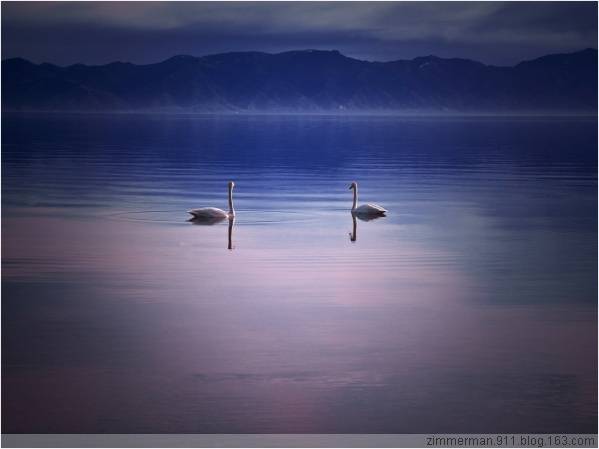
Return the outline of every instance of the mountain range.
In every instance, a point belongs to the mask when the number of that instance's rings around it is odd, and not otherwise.
[[[198,57],[184,55],[176,56],[159,63],[144,65],[120,62],[94,66],[79,64],[63,67],[47,63],[35,64],[20,58],[2,60],[2,111],[176,111],[199,112],[403,112],[525,112],[597,113],[597,49],[586,49],[575,53],[549,55],[508,67],[491,66],[471,60],[430,56],[387,62],[371,62],[346,57],[337,51],[305,50],[271,54],[259,52],[237,52]]]

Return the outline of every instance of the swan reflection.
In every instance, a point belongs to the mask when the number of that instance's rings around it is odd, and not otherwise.
[[[196,217],[186,220],[191,224],[203,226],[211,226],[219,223],[225,220],[225,217],[206,217],[198,218],[200,217]],[[233,247],[232,240],[233,231],[233,227],[235,222],[235,217],[231,215],[228,219],[228,244],[227,248],[232,251]]]
[[[229,217],[228,232],[228,249],[231,250],[233,249],[232,242],[233,224],[234,226],[235,217],[233,216],[231,217]]]
[[[357,239],[357,224],[356,215],[354,214],[350,214],[352,215],[353,227],[353,231],[349,233],[350,239],[351,242],[355,242]]]
[[[356,242],[357,240],[357,219],[358,219],[365,222],[379,219],[385,217],[384,215],[372,216],[363,215],[357,214],[352,212],[351,215],[352,216],[353,228],[352,232],[349,233],[351,243],[352,242]]]

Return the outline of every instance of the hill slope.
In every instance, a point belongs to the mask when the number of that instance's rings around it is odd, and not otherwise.
[[[441,111],[451,112],[524,111],[597,112],[597,50],[587,49],[576,53],[550,55],[509,67],[496,67],[465,59],[445,59],[432,56],[389,62],[369,62],[349,58],[336,51],[303,50],[274,54],[255,52],[226,53],[202,57],[176,56],[157,64],[141,65],[117,62],[100,66],[76,65],[61,67],[50,64],[36,64],[17,58],[2,61],[2,110],[85,111],[121,111],[144,110],[225,112],[230,111],[282,111],[305,112],[332,111]]]

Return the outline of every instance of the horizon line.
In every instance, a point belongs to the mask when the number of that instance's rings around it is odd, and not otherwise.
[[[522,63],[533,61],[550,56],[569,55],[591,51],[597,52],[598,48],[588,47],[579,50],[568,52],[549,53],[538,56],[534,58],[522,60],[512,65],[502,65],[486,64],[478,60],[456,56],[454,57],[440,57],[432,54],[419,56],[409,59],[396,59],[383,61],[360,59],[348,56],[335,49],[326,50],[309,48],[288,50],[274,53],[256,50],[240,51],[232,51],[208,54],[200,56],[196,56],[188,54],[177,54],[157,62],[141,64],[125,61],[117,60],[101,64],[93,64],[77,63],[62,65],[50,62],[44,62],[36,63],[24,57],[18,56],[1,59],[2,63],[13,60],[22,60],[34,65],[52,65],[57,67],[66,68],[77,66],[96,67],[101,67],[116,64],[125,64],[137,66],[148,66],[160,64],[176,58],[186,58],[201,59],[224,55],[239,54],[259,54],[272,56],[276,56],[291,53],[305,53],[309,52],[322,53],[330,53],[337,54],[347,59],[368,63],[373,63],[384,64],[405,61],[412,61],[423,58],[433,58],[443,60],[458,60],[474,62],[489,67],[515,67]]]

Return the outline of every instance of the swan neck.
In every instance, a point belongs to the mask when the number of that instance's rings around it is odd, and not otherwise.
[[[232,187],[230,185],[229,189],[228,194],[229,214],[234,216],[235,214],[233,203],[232,191]]]
[[[357,191],[357,185],[353,190],[353,201],[352,210],[355,210],[357,206],[357,198],[358,194]]]

